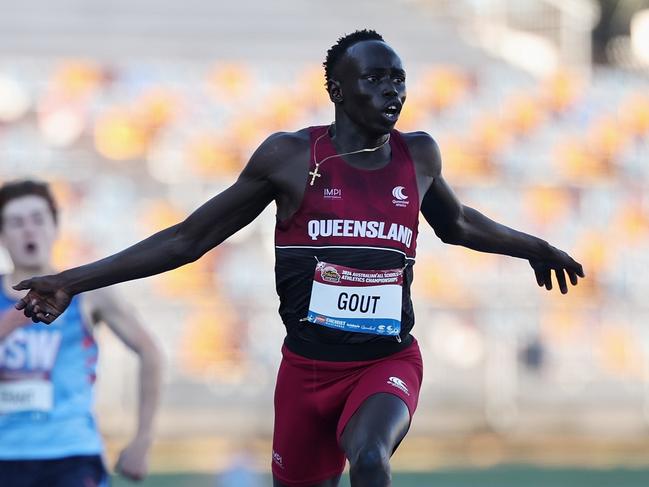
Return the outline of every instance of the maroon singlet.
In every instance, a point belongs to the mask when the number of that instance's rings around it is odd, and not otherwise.
[[[276,286],[280,301],[280,314],[287,329],[286,347],[295,353],[312,359],[340,361],[370,360],[390,355],[404,349],[413,342],[409,333],[414,324],[414,314],[410,295],[418,227],[419,197],[414,165],[404,140],[398,131],[393,130],[390,137],[391,161],[379,170],[365,170],[354,168],[340,157],[332,157],[320,166],[320,176],[311,187],[309,175],[301,207],[290,219],[277,222],[275,235],[276,251]],[[401,331],[398,338],[350,332],[328,328],[303,320],[307,315],[315,267],[318,260],[359,269],[392,269],[405,267],[402,304]],[[318,162],[336,153],[326,126],[310,127],[311,145],[310,171],[314,171],[314,145],[317,140],[316,155]]]

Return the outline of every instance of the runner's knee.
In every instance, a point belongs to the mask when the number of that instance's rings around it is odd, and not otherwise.
[[[359,474],[363,473],[374,476],[378,474],[389,475],[390,470],[389,465],[389,453],[383,444],[376,443],[360,446],[359,450],[350,455],[350,466],[354,473]]]

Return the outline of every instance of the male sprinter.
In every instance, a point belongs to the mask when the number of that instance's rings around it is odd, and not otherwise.
[[[0,189],[0,238],[13,263],[14,272],[0,278],[0,485],[10,487],[89,487],[105,485],[107,478],[102,459],[102,443],[92,412],[96,362],[98,350],[93,335],[94,326],[103,321],[126,345],[137,353],[140,361],[138,426],[136,436],[120,454],[117,470],[130,479],[142,479],[147,473],[147,458],[152,439],[152,422],[158,402],[160,383],[160,354],[154,341],[135,318],[132,310],[116,298],[108,288],[75,297],[56,323],[50,327],[31,323],[13,305],[25,294],[11,289],[8,284],[32,275],[52,272],[51,251],[57,232],[57,207],[47,185],[32,181],[6,183]]]
[[[258,148],[236,182],[192,213],[187,219],[105,259],[54,275],[27,279],[15,287],[30,293],[16,306],[35,321],[50,323],[59,316],[77,293],[160,273],[194,261],[255,219],[272,200],[277,206],[276,243],[276,286],[280,299],[280,313],[287,331],[275,396],[275,427],[272,463],[275,487],[337,486],[347,457],[353,486],[390,486],[390,457],[407,432],[416,406],[422,374],[421,358],[416,341],[410,333],[415,321],[410,297],[419,211],[444,242],[529,260],[539,285],[551,290],[553,269],[562,293],[567,292],[566,272],[573,286],[583,274],[582,266],[564,252],[535,237],[504,227],[460,203],[442,176],[440,155],[435,141],[424,132],[401,133],[393,129],[406,98],[405,72],[399,57],[377,32],[362,30],[342,38],[329,50],[324,65],[328,94],[335,107],[335,124],[272,135]]]

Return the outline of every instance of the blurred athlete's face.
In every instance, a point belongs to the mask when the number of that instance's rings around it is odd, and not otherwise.
[[[372,133],[384,134],[392,130],[397,121],[406,98],[405,71],[399,57],[386,43],[379,41],[364,41],[351,46],[341,60],[335,74],[340,83],[340,100],[332,99],[342,107],[344,111],[354,122]]]
[[[15,267],[22,270],[39,270],[49,266],[52,247],[56,238],[57,230],[53,215],[45,199],[36,195],[27,195],[10,200],[5,206],[2,215],[2,229],[0,237],[12,260]]]

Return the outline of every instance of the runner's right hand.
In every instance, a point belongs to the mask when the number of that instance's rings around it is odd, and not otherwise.
[[[22,281],[12,288],[16,290],[28,290],[28,294],[16,303],[16,309],[23,310],[24,314],[34,322],[42,322],[46,324],[52,323],[56,318],[62,314],[71,302],[72,296],[62,285],[61,278],[57,275],[52,275],[48,276],[35,277]]]

